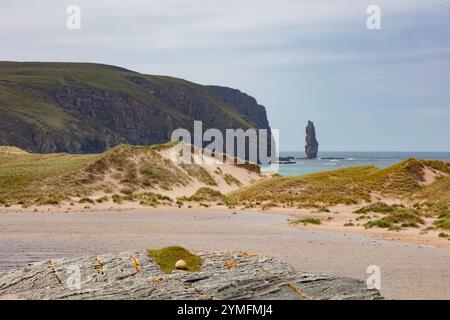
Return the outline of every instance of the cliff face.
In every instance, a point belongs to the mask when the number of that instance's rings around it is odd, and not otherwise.
[[[260,129],[268,129],[267,150],[267,155],[270,156],[274,150],[270,149],[276,144],[272,139],[269,123],[268,121],[265,107],[257,103],[256,99],[236,89],[218,86],[208,86],[209,89],[215,97],[219,99],[224,103],[230,106],[239,113],[243,115],[244,118],[253,123]],[[248,143],[246,148],[249,149]],[[247,155],[244,157],[248,158]]]
[[[260,128],[269,128],[269,124],[268,121],[265,107],[257,103],[256,99],[236,89],[226,87],[216,86],[208,86],[209,90],[219,99],[236,110],[238,112],[246,117],[250,121],[256,124]]]
[[[318,150],[318,146],[319,146],[318,142],[316,138],[315,128],[313,122],[308,120],[308,124],[306,128],[306,143],[305,148],[306,158],[309,159],[315,159],[317,158]]]
[[[270,129],[264,107],[257,104],[256,100],[237,90],[227,88],[203,86],[183,80],[169,77],[144,75],[117,67],[93,64],[63,63],[26,63],[0,62],[0,145],[13,145],[31,152],[47,153],[51,152],[92,153],[102,152],[119,144],[145,145],[163,143],[168,141],[173,130],[179,128],[186,128],[192,132],[194,120],[202,120],[204,129],[217,128],[223,131],[227,128],[263,128]]]

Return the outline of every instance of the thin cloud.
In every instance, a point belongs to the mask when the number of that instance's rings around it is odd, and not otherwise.
[[[418,114],[426,116],[438,117],[447,116],[445,117],[450,117],[450,107],[444,108],[428,107],[430,108],[419,108],[417,111]]]

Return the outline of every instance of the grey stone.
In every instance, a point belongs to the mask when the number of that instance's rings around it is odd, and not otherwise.
[[[227,300],[246,299],[284,299],[295,300],[318,299],[380,299],[381,297],[377,290],[368,289],[363,281],[347,278],[300,272],[295,271],[290,265],[269,257],[249,255],[244,253],[216,252],[197,252],[203,259],[202,272],[175,271],[171,274],[164,274],[156,263],[143,251],[61,259],[30,264],[20,269],[0,273],[0,299],[153,299],[187,299],[191,300],[202,299],[223,299]],[[73,281],[78,271],[80,282]]]
[[[306,140],[305,150],[306,158],[309,159],[316,159],[317,157],[319,144],[316,138],[316,134],[314,124],[312,121],[308,121],[308,124],[306,128],[306,137],[305,142]]]

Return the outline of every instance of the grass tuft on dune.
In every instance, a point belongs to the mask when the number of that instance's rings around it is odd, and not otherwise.
[[[203,187],[199,189],[191,196],[189,197],[181,197],[177,200],[182,201],[203,202],[215,202],[222,201],[226,198],[225,197],[220,191],[216,190],[207,187]]]
[[[377,227],[382,228],[388,228],[392,230],[399,230],[402,228],[406,228],[410,227],[417,228],[421,225],[425,224],[425,221],[421,218],[420,214],[417,210],[411,209],[402,208],[398,208],[394,211],[389,213],[380,219],[374,220],[367,222],[364,226],[367,228]]]

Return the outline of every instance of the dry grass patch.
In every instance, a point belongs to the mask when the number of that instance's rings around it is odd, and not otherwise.
[[[224,174],[223,177],[224,181],[229,185],[233,185],[233,184],[237,186],[242,186],[242,183],[236,178],[233,175],[229,174]]]
[[[359,214],[364,214],[372,212],[375,213],[381,213],[385,214],[394,212],[400,208],[404,208],[404,206],[395,204],[396,205],[388,205],[385,203],[381,202],[377,202],[361,208],[360,208],[353,212]]]
[[[316,218],[303,218],[299,219],[291,220],[290,219],[289,224],[295,225],[300,224],[306,225],[305,226],[309,224],[318,225],[319,225],[322,223],[320,219]]]
[[[386,214],[383,218],[375,220],[369,221],[364,225],[367,228],[371,228],[375,227],[382,228],[387,228],[393,230],[399,230],[402,228],[406,228],[410,227],[417,228],[421,225],[425,224],[425,221],[421,218],[420,214],[417,210],[404,208],[397,208],[396,210],[390,213]]]
[[[433,222],[433,224],[436,228],[446,230],[450,230],[450,211],[445,211],[447,212],[442,212],[438,215],[438,219],[437,220]]]
[[[213,177],[211,176],[207,170],[200,166],[195,164],[182,164],[180,165],[189,175],[190,176],[195,178],[199,181],[207,185],[211,186],[215,186],[218,184],[217,183]]]
[[[225,197],[220,191],[216,190],[207,187],[203,187],[199,189],[198,189],[195,194],[189,197],[182,197],[178,198],[178,201],[183,201],[202,202],[217,202],[224,201]]]

